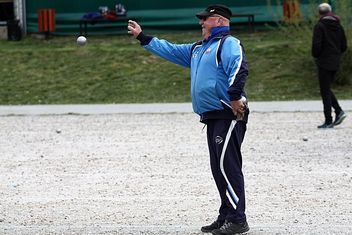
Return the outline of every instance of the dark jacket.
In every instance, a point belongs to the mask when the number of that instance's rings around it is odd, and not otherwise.
[[[314,28],[312,44],[312,55],[316,60],[317,65],[322,68],[327,70],[334,71],[338,70],[340,63],[341,54],[346,51],[347,45],[345,33],[343,27],[341,26],[339,17],[332,14],[328,14],[321,17],[319,21]]]

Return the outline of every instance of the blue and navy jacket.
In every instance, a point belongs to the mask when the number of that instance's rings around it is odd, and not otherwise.
[[[228,37],[223,43],[220,55],[222,60],[218,61],[217,54],[219,47],[221,37],[229,34],[229,27],[217,27],[212,29],[212,34],[207,40],[203,40],[200,44],[176,44],[140,33],[137,38],[145,49],[169,61],[182,66],[190,68],[192,105],[194,112],[200,115],[202,121],[209,119],[236,119],[232,110],[223,105],[219,100],[223,100],[229,103],[231,100],[239,100],[241,96],[245,96],[244,87],[246,79],[248,75],[248,68],[243,48],[239,40],[234,37]]]

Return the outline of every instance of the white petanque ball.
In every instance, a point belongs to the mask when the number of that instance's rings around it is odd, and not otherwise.
[[[87,41],[86,37],[82,36],[79,36],[77,39],[77,44],[81,46],[85,45]]]

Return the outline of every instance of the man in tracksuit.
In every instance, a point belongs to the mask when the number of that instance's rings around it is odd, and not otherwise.
[[[331,128],[335,125],[339,125],[347,116],[345,112],[341,108],[335,96],[330,87],[335,77],[340,65],[341,54],[347,50],[347,43],[343,27],[341,26],[339,17],[333,14],[330,4],[323,3],[318,6],[320,18],[318,22],[314,27],[312,43],[312,54],[316,61],[318,68],[318,72],[320,91],[323,103],[325,122],[317,128]],[[331,109],[333,107],[336,115],[334,123],[331,114],[332,110]]]
[[[207,137],[212,173],[221,198],[221,205],[219,209],[219,215],[214,223],[201,227],[201,231],[216,234],[235,234],[244,233],[249,230],[245,213],[245,201],[244,178],[242,172],[242,164],[241,145],[245,134],[249,111],[246,106],[244,87],[248,72],[247,64],[244,52],[239,40],[231,36],[221,40],[225,36],[229,34],[230,19],[232,14],[231,10],[223,5],[211,5],[196,15],[202,28],[203,41],[197,43],[187,44],[175,44],[144,34],[140,26],[134,21],[129,21],[128,29],[131,34],[140,41],[142,46],[149,51],[167,60],[182,66],[190,68],[192,105],[195,112],[200,115],[200,120],[207,125]],[[223,45],[219,49],[221,41]]]

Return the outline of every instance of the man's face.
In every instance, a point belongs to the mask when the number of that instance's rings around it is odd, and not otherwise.
[[[203,17],[203,18],[199,20],[199,24],[201,25],[202,29],[202,35],[204,39],[207,39],[211,34],[211,29],[220,25],[220,22],[221,16],[217,15],[211,15],[213,16]]]

